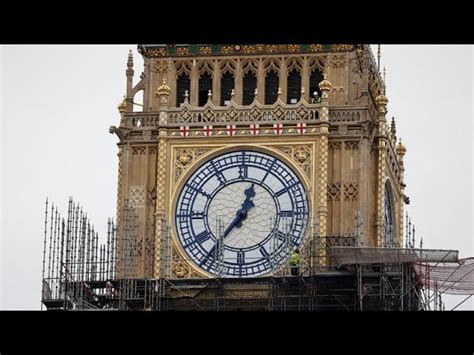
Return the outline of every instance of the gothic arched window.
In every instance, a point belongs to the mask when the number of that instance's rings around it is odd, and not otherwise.
[[[301,76],[298,70],[294,69],[289,73],[287,83],[287,103],[290,104],[295,104],[300,100],[301,94]]]
[[[257,80],[256,75],[252,72],[248,71],[244,76],[243,79],[243,86],[242,101],[243,105],[249,105],[253,102],[254,98],[255,90],[257,87]]]
[[[279,78],[278,73],[276,73],[272,68],[267,74],[265,78],[265,104],[272,104],[276,102],[278,95],[279,82]]]
[[[314,93],[318,94],[317,95],[317,102],[321,97],[321,92],[319,87],[319,83],[323,80],[323,76],[322,72],[318,69],[316,69],[311,72],[310,79],[310,91],[309,93],[311,98],[315,97]]]
[[[386,247],[391,247],[395,246],[396,242],[395,237],[395,222],[393,210],[393,199],[391,191],[387,182],[385,185],[384,211],[383,236],[383,245]]]
[[[183,102],[184,104],[185,97],[185,93],[187,90],[189,95],[190,89],[190,77],[186,73],[182,73],[178,76],[176,86],[176,106],[179,107]]]
[[[227,71],[222,75],[221,80],[221,92],[220,105],[223,106],[227,105],[230,102],[231,98],[231,93],[234,88],[234,78],[233,74],[228,71]]]
[[[201,75],[201,76],[199,80],[199,89],[198,106],[204,106],[206,103],[208,99],[208,94],[209,90],[212,90],[212,75],[206,72]]]

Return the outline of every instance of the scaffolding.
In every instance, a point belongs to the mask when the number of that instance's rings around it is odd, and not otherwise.
[[[442,293],[464,294],[470,297],[474,292],[473,272],[474,264],[472,258],[459,261],[457,250],[429,250],[415,247],[414,227],[407,230],[405,247],[367,247],[362,245],[360,231],[361,219],[356,215],[355,234],[342,236],[320,236],[314,231],[302,247],[298,276],[291,275],[290,254],[294,246],[290,239],[290,225],[282,224],[284,238],[282,247],[278,248],[274,239],[268,258],[272,272],[258,277],[227,277],[224,271],[225,255],[223,245],[223,221],[217,220],[217,247],[215,255],[216,272],[213,278],[179,277],[172,272],[173,259],[169,224],[162,220],[159,266],[161,278],[154,278],[149,275],[155,266],[154,242],[139,239],[136,210],[125,201],[119,227],[110,218],[107,223],[107,235],[103,243],[99,243],[99,236],[82,207],[69,198],[67,217],[62,218],[57,208],[46,200],[43,248],[42,303],[47,309],[76,310],[354,310],[443,310]],[[310,230],[317,231],[317,226],[313,225]]]

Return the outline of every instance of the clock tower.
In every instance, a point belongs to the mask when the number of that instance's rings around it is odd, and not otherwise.
[[[301,273],[309,273],[312,267],[327,265],[330,261],[323,249],[313,252],[311,247],[316,235],[332,245],[402,246],[404,193],[403,158],[406,151],[397,138],[394,118],[388,123],[385,84],[369,45],[277,44],[190,45],[139,45],[138,50],[144,59],[144,69],[137,84],[133,85],[134,70],[132,53],[128,54],[126,95],[119,106],[120,125],[109,130],[119,138],[117,211],[117,276],[131,278],[160,278],[259,277],[285,271],[292,250],[298,249],[301,256]],[[133,98],[143,91],[143,105],[138,107]]]

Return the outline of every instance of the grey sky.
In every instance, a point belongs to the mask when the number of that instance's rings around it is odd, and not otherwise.
[[[107,218],[115,216],[117,172],[117,138],[108,133],[108,127],[120,123],[117,107],[125,91],[125,66],[129,48],[134,52],[136,82],[143,67],[143,61],[136,51],[136,46],[64,46],[0,46],[0,110],[1,152],[0,177],[1,195],[0,218],[1,231],[0,246],[0,309],[40,309],[40,300],[44,205],[46,195],[66,214],[68,196],[72,195],[87,211],[100,235],[104,238]],[[461,257],[474,256],[473,229],[473,186],[472,177],[473,155],[473,79],[474,63],[472,46],[386,46],[382,47],[382,65],[387,66],[387,89],[389,117],[396,116],[397,132],[408,150],[405,158],[407,193],[412,201],[407,209],[416,225],[418,242],[421,235],[426,248],[459,249]],[[463,297],[445,297],[448,310]],[[460,309],[474,309],[474,300],[461,305]]]

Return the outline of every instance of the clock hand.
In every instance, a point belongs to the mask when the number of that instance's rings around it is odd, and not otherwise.
[[[255,191],[254,190],[254,184],[252,184],[249,188],[245,190],[246,199],[244,201],[240,210],[236,212],[236,216],[224,233],[224,234],[223,238],[228,237],[227,236],[231,231],[234,227],[239,228],[242,226],[242,221],[246,219],[248,210],[255,206],[255,205],[251,199],[252,198],[256,195]]]

